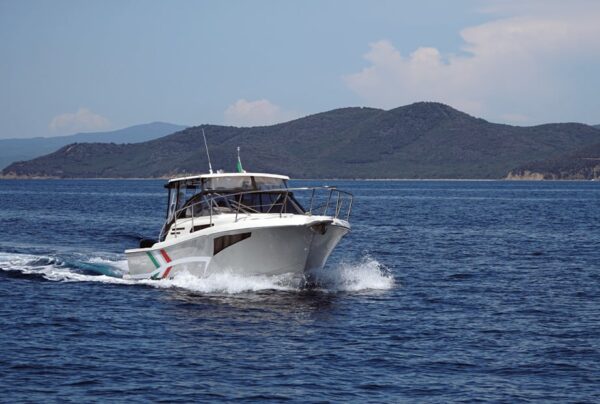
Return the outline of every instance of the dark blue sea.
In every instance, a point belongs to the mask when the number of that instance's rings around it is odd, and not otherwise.
[[[600,402],[600,182],[324,181],[355,193],[351,234],[340,243],[324,269],[318,285],[307,287],[265,277],[246,278],[227,276],[198,279],[182,277],[164,281],[132,281],[121,278],[128,268],[122,250],[137,246],[140,236],[157,236],[167,206],[162,181],[76,180],[0,181],[0,402],[65,402],[162,402],[223,401],[361,402],[549,401]],[[298,181],[292,185],[310,185],[314,182]]]

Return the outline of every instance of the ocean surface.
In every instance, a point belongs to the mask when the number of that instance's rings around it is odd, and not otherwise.
[[[122,250],[136,246],[140,237],[158,235],[167,203],[162,181],[75,180],[33,181],[0,181],[0,402],[65,402],[159,402],[226,401],[365,402],[545,401],[600,402],[600,182],[368,181],[295,181],[294,186],[328,183],[355,193],[351,233],[341,242],[318,277],[319,283],[311,289],[281,278],[220,276],[198,279],[183,275],[167,281],[134,281],[122,279],[128,268]]]

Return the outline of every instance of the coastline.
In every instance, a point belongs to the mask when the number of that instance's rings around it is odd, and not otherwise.
[[[495,182],[499,181],[512,182],[595,182],[599,179],[555,179],[506,177],[504,178],[491,179],[471,178],[462,178],[458,179],[454,178],[292,178],[292,180],[307,181],[354,181],[377,182],[404,182],[402,181],[411,182],[417,181],[428,182],[444,181],[442,182]],[[154,177],[67,177],[45,176],[6,176],[0,175],[0,180],[10,181],[21,180],[94,180],[100,181],[121,180],[146,180],[150,181],[155,180],[167,180],[173,177],[168,176]],[[185,174],[189,176],[195,174]]]

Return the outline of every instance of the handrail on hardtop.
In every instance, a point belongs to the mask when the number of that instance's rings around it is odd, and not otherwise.
[[[334,218],[339,218],[343,213],[342,209],[344,201],[348,201],[348,206],[344,216],[347,222],[350,216],[353,201],[353,197],[352,193],[329,186],[321,186],[319,187],[307,187],[287,188],[263,190],[251,190],[222,194],[217,191],[206,191],[202,193],[202,198],[198,201],[174,211],[173,219],[176,221],[181,212],[191,208],[191,212],[192,230],[194,227],[194,210],[196,205],[205,204],[209,207],[209,226],[213,226],[213,209],[219,207],[215,202],[222,199],[231,210],[235,209],[235,221],[237,221],[240,213],[251,214],[250,210],[256,213],[261,213],[256,207],[261,208],[264,206],[269,206],[268,213],[270,213],[274,207],[280,206],[279,213],[280,218],[284,213],[291,193],[294,204],[293,192],[306,191],[311,191],[309,208],[303,213],[307,215],[314,215],[316,211],[323,209],[320,215],[327,216],[331,200],[334,195],[336,196],[335,209],[332,216]],[[275,201],[269,204],[262,205],[253,205],[249,206],[242,203],[242,196],[250,194],[271,194],[280,194]],[[314,205],[318,196],[319,190],[328,191],[326,202],[316,206]],[[282,202],[278,202],[281,198],[284,195]]]

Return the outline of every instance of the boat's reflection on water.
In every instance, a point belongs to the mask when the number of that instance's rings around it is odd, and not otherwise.
[[[206,294],[178,288],[166,291],[162,298],[169,301],[169,314],[183,321],[208,326],[222,327],[225,323],[232,324],[266,322],[286,324],[290,322],[297,323],[311,322],[317,319],[329,316],[339,298],[336,293],[310,288],[286,291],[276,290],[265,290],[232,294]]]

